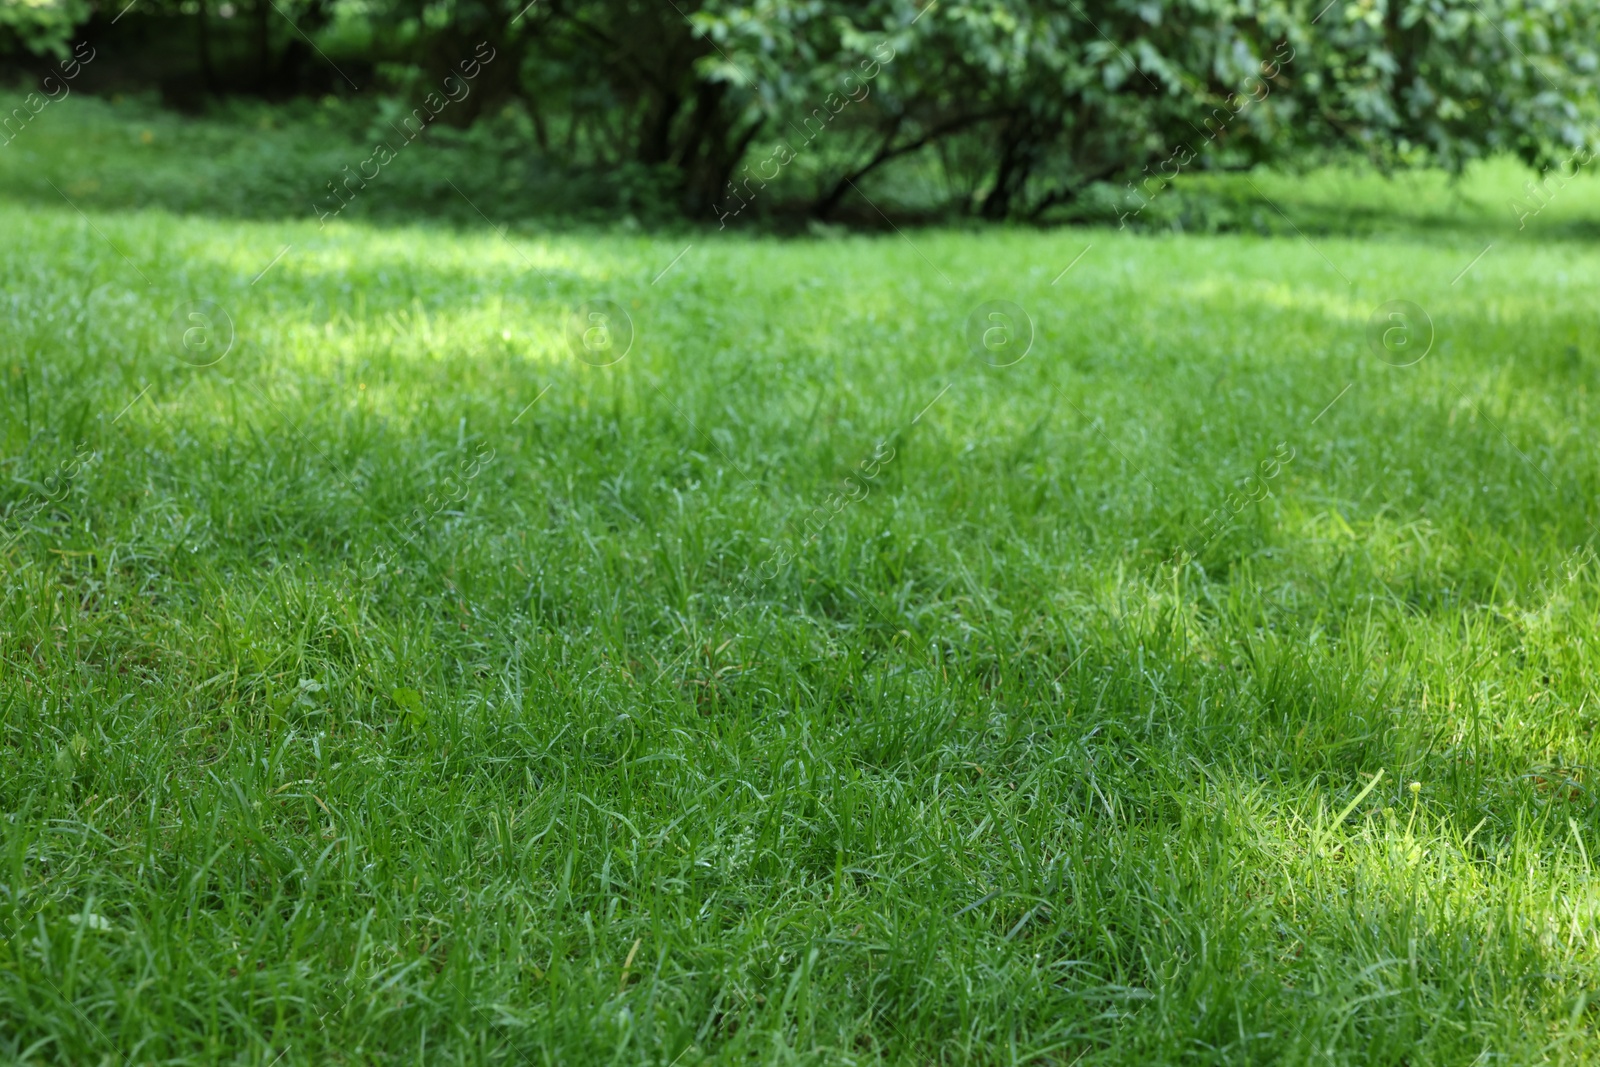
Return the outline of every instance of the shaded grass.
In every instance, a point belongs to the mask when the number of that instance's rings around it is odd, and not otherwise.
[[[684,216],[668,175],[639,165],[569,167],[538,149],[530,119],[514,106],[484,117],[468,131],[437,124],[410,142],[396,124],[417,102],[404,96],[267,105],[239,99],[216,103],[200,118],[162,109],[151,96],[92,97],[79,93],[49,105],[0,145],[0,179],[11,199],[57,207],[64,193],[85,209],[153,209],[223,218],[315,220],[322,213],[377,226],[409,226],[420,218],[477,227],[486,215],[496,221],[537,219],[545,229],[651,225],[710,231],[720,215],[709,206]],[[1102,182],[1046,216],[1051,222],[1129,227],[1140,232],[1360,235],[1443,241],[1498,240],[1593,241],[1600,216],[1600,186],[1589,169],[1536,175],[1511,157],[1477,162],[1459,177],[1428,169],[1382,176],[1360,162],[1283,172],[1221,173],[1194,169],[1167,185],[1149,179],[1132,188]],[[953,225],[977,223],[956,217],[950,181],[931,156],[916,155],[864,179],[865,199],[850,198],[836,216],[866,230],[886,226],[880,207],[899,220],[948,217]],[[716,227],[747,233],[767,230],[835,232],[803,217],[803,208],[843,165],[823,148],[776,185],[772,197]],[[26,87],[0,88],[0,112],[22,107]],[[380,167],[374,161],[378,143],[388,146],[394,158]]]
[[[1589,306],[1600,258],[1579,246],[1507,240],[1452,282],[1490,238],[1139,237],[1100,230],[796,242],[730,236],[687,239],[251,222],[1,203],[3,512],[0,1048],[32,1062],[682,1062],[1437,1063],[1582,1061],[1593,1056],[1595,614],[1595,327]],[[1023,304],[1037,329],[1028,358],[1001,370],[974,359],[961,337],[970,309],[991,298]],[[580,363],[561,336],[570,309],[602,296],[628,309],[635,347],[611,368]],[[1420,364],[1388,367],[1364,342],[1372,309],[1401,297],[1426,308],[1437,336]],[[202,298],[228,310],[236,339],[215,367],[186,365],[167,334],[173,309]],[[1295,456],[1196,558],[1195,527],[1283,443]],[[895,451],[858,503],[826,502],[885,443]],[[776,544],[793,562],[762,570]]]

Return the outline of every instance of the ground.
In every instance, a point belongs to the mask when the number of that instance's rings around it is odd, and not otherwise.
[[[110,205],[62,183],[0,200],[3,607],[0,611],[0,1051],[36,1063],[1167,1063],[1428,1064],[1581,1062],[1595,1057],[1596,910],[1596,492],[1599,251],[1575,237],[1493,227],[1199,236],[1094,228],[777,239],[754,231],[494,228],[485,223],[233,218]]]

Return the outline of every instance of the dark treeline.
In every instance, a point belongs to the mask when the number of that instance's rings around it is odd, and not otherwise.
[[[1539,167],[1593,146],[1600,3],[1432,0],[1210,2],[1206,0],[1031,0],[837,3],[832,0],[772,0],[751,6],[674,0],[152,0],[103,7],[72,0],[52,6],[0,0],[0,55],[7,67],[42,84],[74,47],[95,52],[78,85],[96,91],[158,90],[170,105],[197,109],[227,97],[398,99],[409,127],[468,127],[512,109],[527,132],[516,150],[576,173],[628,174],[671,209],[723,226],[757,217],[872,218],[877,195],[939,215],[1040,221],[1069,210],[1093,192],[1114,196],[1118,216],[1137,216],[1171,179],[1186,171],[1308,165],[1354,154],[1385,168],[1427,164],[1455,169],[1484,154],[1511,153]]]

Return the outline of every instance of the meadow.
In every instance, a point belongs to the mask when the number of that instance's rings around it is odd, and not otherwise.
[[[707,1063],[1574,1064],[1600,1057],[1596,783],[1597,421],[1596,192],[1584,178],[1520,232],[1500,210],[1524,178],[1508,165],[1479,171],[1466,208],[1370,179],[1360,199],[1331,179],[1257,175],[1271,232],[922,229],[781,239],[756,229],[645,232],[631,225],[499,226],[481,189],[415,186],[449,209],[317,225],[309,210],[257,219],[137,192],[199,163],[181,141],[84,100],[40,116],[0,167],[0,582],[0,1056],[21,1063]],[[1290,221],[1313,204],[1369,206],[1360,234]],[[118,152],[85,155],[82,121]]]

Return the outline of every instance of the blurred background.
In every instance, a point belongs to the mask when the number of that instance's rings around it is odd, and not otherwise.
[[[1467,224],[1518,229],[1587,165],[1595,128],[1600,4],[1584,2],[1035,0],[900,2],[627,0],[113,0],[0,0],[0,86],[5,87],[0,174],[11,195],[60,200],[51,183],[100,207],[147,206],[227,215],[365,218],[445,216],[804,230],[927,222],[1109,223],[1118,227],[1288,232],[1286,222],[1241,175],[1271,173],[1269,194],[1296,200],[1295,223],[1308,230]],[[93,98],[37,124],[33,119],[69,95]],[[1570,228],[1587,235],[1587,215],[1570,207]]]

